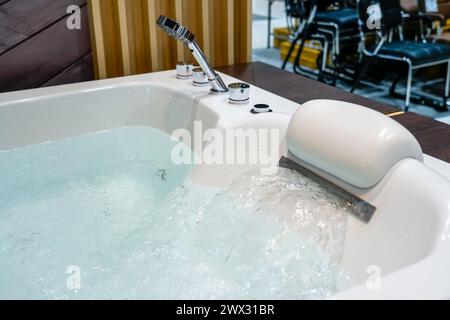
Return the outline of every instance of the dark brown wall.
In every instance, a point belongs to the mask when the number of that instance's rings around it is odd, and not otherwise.
[[[0,92],[19,90],[91,80],[94,78],[93,71],[89,33],[86,0],[0,0]],[[81,30],[69,30],[66,25],[67,16],[67,7],[74,4],[81,8],[82,15],[81,20]]]

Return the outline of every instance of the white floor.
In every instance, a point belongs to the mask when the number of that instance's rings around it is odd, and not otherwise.
[[[268,22],[267,18],[268,16],[268,0],[253,0],[253,14],[261,17],[265,17],[267,19],[254,19],[253,24],[253,49],[267,48],[267,44]],[[284,0],[280,1],[275,1],[272,7],[272,27],[270,28],[286,27],[285,8]]]

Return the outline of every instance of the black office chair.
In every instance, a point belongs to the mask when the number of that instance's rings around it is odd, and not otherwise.
[[[407,67],[407,85],[405,99],[405,111],[408,111],[411,99],[411,92],[413,76],[413,72],[419,69],[436,65],[443,64],[447,65],[447,72],[445,88],[443,98],[443,102],[439,107],[447,109],[447,99],[449,95],[450,73],[450,46],[439,44],[397,40],[393,40],[393,31],[397,30],[401,39],[401,32],[405,17],[402,11],[399,0],[359,0],[357,5],[358,7],[358,15],[359,27],[361,34],[361,52],[367,59],[359,75],[356,77],[352,91],[352,93],[372,62],[376,59],[380,61],[388,61],[403,64]],[[368,45],[367,38],[369,34],[375,36],[375,44]],[[395,93],[396,80],[391,88],[391,94]]]
[[[304,70],[300,64],[300,59],[302,51],[307,40],[316,40],[321,43],[322,49],[321,61],[318,74],[318,79],[322,81],[325,73],[332,75],[332,84],[335,84],[341,59],[340,59],[342,44],[345,40],[359,38],[359,34],[357,31],[357,16],[356,9],[347,7],[347,3],[342,1],[322,0],[286,0],[287,13],[297,18],[300,23],[291,44],[291,47],[282,67],[284,69],[296,45],[300,40],[300,47],[294,61],[294,72],[302,74],[311,72]],[[332,64],[331,69],[327,68],[328,52],[331,51]]]
[[[319,81],[324,81],[326,74],[332,74],[332,83],[336,83],[336,67],[341,46],[341,40],[345,32],[343,27],[342,22],[348,23],[347,13],[353,10],[354,23],[354,27],[351,31],[354,35],[357,28],[357,21],[356,10],[347,8],[341,4],[341,7],[336,7],[333,0],[286,0],[286,11],[287,15],[295,18],[299,22],[295,33],[294,34],[290,49],[282,67],[284,69],[292,54],[298,42],[300,41],[299,49],[294,60],[293,68],[295,73],[309,75],[314,72],[311,70],[306,70],[299,64],[306,40],[315,40],[321,44],[322,52],[319,56],[317,77]],[[328,55],[330,50],[332,60],[331,69],[327,67]],[[328,8],[334,5],[333,9]],[[355,34],[359,37],[359,32]],[[334,20],[339,18],[339,21]]]
[[[342,47],[342,43],[346,40],[359,38],[358,30],[358,17],[356,9],[347,1],[341,1],[319,0],[318,11],[315,17],[314,22],[318,27],[333,30],[333,52],[339,60]]]
[[[408,19],[405,22],[405,39],[417,41],[427,42],[432,34],[440,33],[445,21],[444,17],[436,12],[428,12],[429,6],[432,2],[437,8],[437,0],[426,0],[428,5],[425,5],[425,0],[400,0],[400,3],[405,13],[404,17]]]
[[[313,20],[317,11],[317,0],[286,0],[286,13],[288,20],[293,19],[296,21],[295,27],[290,26],[288,22],[288,27],[291,29],[293,34],[290,48],[284,61],[281,68],[284,69],[290,60],[297,45],[299,42],[299,48],[294,62],[293,67],[295,73],[302,73],[302,69],[300,65],[300,59],[306,40],[316,40],[321,41],[323,47],[322,56],[322,60],[325,61],[328,54],[328,40],[322,35],[314,34],[314,29],[312,23]],[[323,63],[322,66],[319,70],[319,79],[321,78],[321,74],[323,67]]]
[[[305,23],[309,15],[310,7],[307,1],[299,0],[285,0],[285,7],[287,24],[288,30],[290,34],[294,34],[298,32],[305,27]]]
[[[434,29],[432,25],[428,30],[428,32],[425,36],[425,39],[429,39],[433,42],[445,43],[450,45],[450,27],[445,26],[446,20],[444,13],[439,11],[440,7],[438,0],[418,0],[419,13],[426,16],[438,26]],[[448,4],[450,6],[450,0]]]

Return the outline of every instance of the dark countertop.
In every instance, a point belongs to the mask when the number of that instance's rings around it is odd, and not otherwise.
[[[331,99],[351,102],[365,106],[385,114],[389,114],[401,110],[395,107],[380,103],[313,80],[274,67],[260,62],[223,67],[217,68],[217,70],[279,95],[300,104],[313,99]],[[412,113],[408,113],[391,117],[400,123],[412,132],[419,142],[422,148],[424,153],[445,161],[450,163],[450,126],[432,119]]]

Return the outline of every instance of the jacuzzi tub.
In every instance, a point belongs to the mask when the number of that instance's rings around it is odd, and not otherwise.
[[[255,87],[251,90],[251,104],[229,105],[226,95],[209,95],[208,89],[193,87],[190,81],[177,80],[173,71],[93,82],[0,94],[0,150],[9,150],[47,141],[53,141],[116,128],[140,126],[157,128],[171,134],[175,129],[185,128],[192,133],[195,121],[202,121],[203,130],[210,128],[226,129],[231,128],[274,128],[280,130],[280,156],[288,156],[285,134],[291,117],[300,106],[292,102]],[[353,217],[349,217],[341,266],[350,276],[355,286],[331,297],[338,299],[354,298],[359,299],[380,298],[384,299],[423,298],[449,299],[450,292],[450,165],[425,155],[423,162],[407,158],[395,164],[378,184],[370,188],[359,188],[335,178],[328,173],[315,169],[313,163],[310,169],[332,181],[341,187],[377,207],[377,212],[368,224]],[[211,176],[211,169],[200,165],[192,173],[194,181],[206,185],[222,185],[239,176],[249,168],[237,165],[230,170],[217,170],[217,175]],[[249,112],[253,103],[265,103],[271,106],[273,113],[254,115]],[[238,81],[224,75],[224,80],[228,83]]]

